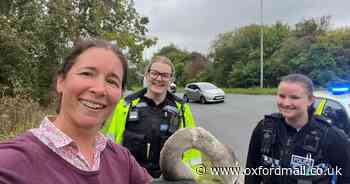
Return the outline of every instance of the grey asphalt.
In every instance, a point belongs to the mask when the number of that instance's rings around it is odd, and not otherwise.
[[[278,111],[275,102],[275,96],[267,95],[250,95],[230,94],[226,94],[225,101],[224,103],[203,104],[195,103],[189,103],[198,127],[199,125],[209,131],[222,142],[228,145],[233,149],[241,163],[245,165],[246,158],[250,137],[253,130],[257,123],[265,116],[263,115]],[[182,97],[183,93],[176,93],[177,96]],[[124,95],[130,94],[132,91],[127,91]]]
[[[206,104],[191,103],[191,111],[192,111],[198,126],[201,126],[209,131],[222,142],[228,145],[232,148],[243,165],[245,165],[250,136],[258,121],[262,119],[264,115],[274,112],[278,109],[275,104],[275,96],[265,95],[247,95],[227,94],[224,103]],[[178,96],[182,96],[182,94],[177,94]]]

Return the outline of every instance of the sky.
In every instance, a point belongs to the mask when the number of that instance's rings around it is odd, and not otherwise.
[[[164,46],[171,44],[175,44],[178,48],[187,50],[191,52],[196,51],[204,54],[208,54],[211,43],[217,38],[218,34],[234,30],[243,26],[251,24],[260,24],[261,20],[261,16],[260,6],[261,0],[134,0],[136,9],[140,15],[148,17],[150,22],[147,26],[149,30],[148,36],[158,37],[158,44],[145,51],[144,58],[150,58],[158,50]],[[305,19],[327,15],[331,16],[331,24],[332,28],[350,26],[350,0],[263,0],[263,20],[264,24],[272,24],[277,21],[281,21],[292,26]]]

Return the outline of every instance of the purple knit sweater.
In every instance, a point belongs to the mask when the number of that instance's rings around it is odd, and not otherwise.
[[[109,141],[106,148],[101,154],[100,170],[90,172],[80,170],[73,166],[51,150],[37,139],[32,133],[28,132],[12,140],[7,142],[0,143],[0,183],[3,184],[113,184],[142,184],[149,183],[152,179],[144,168],[140,167],[139,165],[126,149]]]

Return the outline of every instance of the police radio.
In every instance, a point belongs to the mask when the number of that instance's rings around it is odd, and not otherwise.
[[[167,131],[167,133],[173,134],[179,127],[180,123],[180,118],[178,109],[176,107],[168,105],[166,105],[162,110],[162,120],[160,126],[160,130]],[[166,124],[168,125],[165,125]]]

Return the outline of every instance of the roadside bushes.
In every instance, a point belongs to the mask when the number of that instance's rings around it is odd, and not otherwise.
[[[53,112],[52,108],[49,107],[47,108],[42,107],[36,102],[32,99],[30,94],[24,90],[16,90],[16,92],[13,96],[6,95],[7,88],[1,88],[0,91],[0,141],[2,141],[14,137],[23,132],[31,128],[38,126],[41,120],[44,116],[50,112]]]

